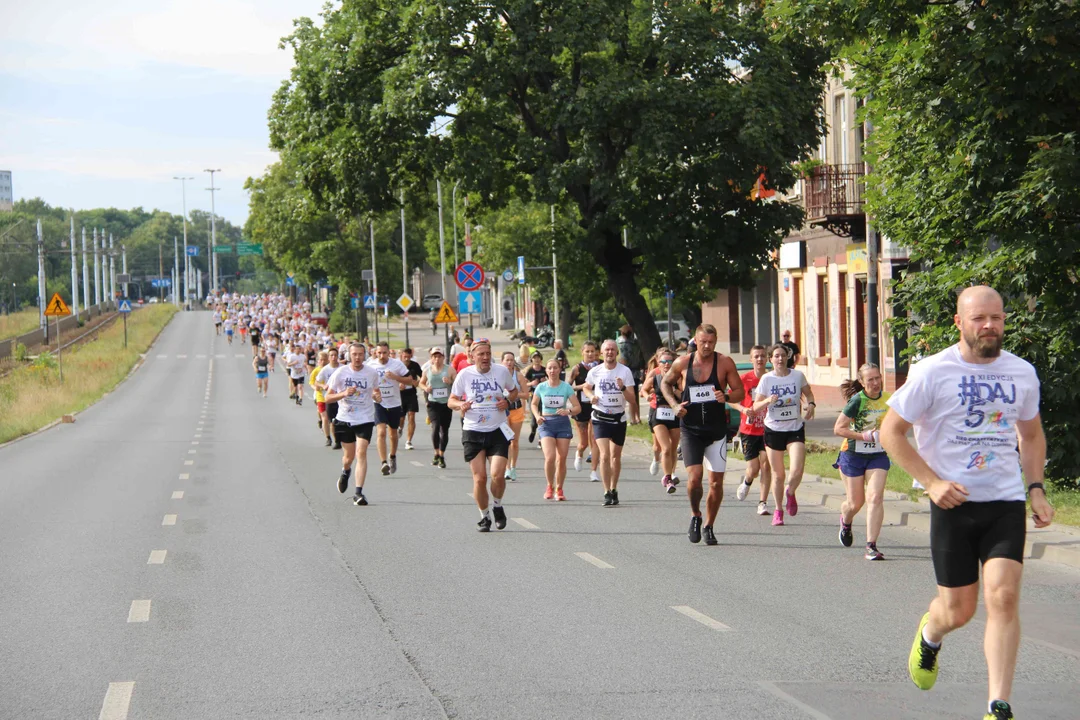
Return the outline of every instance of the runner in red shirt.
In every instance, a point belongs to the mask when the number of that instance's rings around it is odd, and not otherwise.
[[[766,371],[767,350],[764,346],[756,345],[751,348],[751,361],[754,368],[741,376],[746,393],[743,400],[734,406],[740,414],[740,427],[739,432],[743,454],[747,464],[744,477],[737,490],[737,498],[741,501],[746,497],[754,479],[761,473],[760,498],[757,511],[758,515],[769,516],[767,500],[771,484],[771,471],[767,461],[764,440],[764,421],[765,411],[754,412],[751,408],[753,404],[753,391]],[[778,495],[776,502],[780,508],[782,497]]]

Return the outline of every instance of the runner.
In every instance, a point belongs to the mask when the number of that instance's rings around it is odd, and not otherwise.
[[[554,357],[548,363],[546,370],[547,380],[536,387],[531,400],[530,411],[538,421],[541,446],[544,453],[544,466],[547,485],[543,499],[566,501],[563,487],[567,469],[567,455],[573,432],[570,418],[580,412],[580,404],[577,399],[577,395],[569,384],[560,380],[561,362]]]
[[[692,515],[688,536],[691,543],[698,543],[704,535],[706,545],[718,545],[713,528],[722,501],[724,475],[726,471],[728,420],[726,402],[738,403],[743,399],[744,390],[733,359],[716,352],[717,331],[713,325],[702,324],[695,331],[695,351],[674,361],[662,380],[663,395],[681,420],[681,442],[683,460],[687,473],[687,489]],[[703,475],[708,470],[709,486],[704,527],[700,509]],[[677,394],[676,386],[681,383],[682,395]]]
[[[751,357],[752,369],[741,376],[745,393],[743,400],[734,406],[740,414],[740,425],[739,432],[742,451],[746,464],[745,474],[736,494],[737,500],[744,500],[755,478],[760,474],[761,478],[760,491],[757,514],[761,516],[769,516],[768,499],[770,488],[774,491],[776,508],[782,507],[782,482],[772,486],[772,476],[764,443],[764,410],[754,411],[752,394],[766,371],[767,351],[763,345],[756,345],[751,348]]]
[[[339,404],[334,424],[335,435],[343,450],[342,469],[337,486],[340,493],[346,492],[353,463],[356,459],[355,492],[352,502],[359,507],[369,504],[363,492],[367,469],[367,454],[375,418],[375,404],[381,400],[378,374],[364,363],[366,351],[363,345],[354,342],[349,349],[350,363],[337,369],[330,379],[326,396],[329,402]]]
[[[525,418],[525,408],[523,404],[528,396],[525,379],[518,370],[513,351],[507,351],[502,354],[502,364],[510,374],[512,379],[510,387],[518,392],[518,398],[510,403],[507,422],[513,432],[513,436],[508,449],[508,466],[506,477],[511,481],[517,481],[516,469],[520,443],[521,428]],[[530,445],[533,440],[530,435]]]
[[[302,407],[304,382],[306,373],[306,358],[304,353],[302,353],[298,344],[294,343],[291,352],[287,357],[286,362],[290,372],[290,379],[294,394],[295,404]]]
[[[325,397],[321,387],[317,380],[320,373],[324,368],[328,367],[328,353],[325,351],[320,351],[317,357],[317,365],[309,374],[308,384],[312,387],[317,413],[317,425],[323,432],[325,439],[325,445],[329,448],[332,444],[330,437],[330,428],[329,424],[326,420],[326,406]]]
[[[867,501],[868,503],[865,559],[870,560],[883,560],[884,556],[876,546],[884,518],[883,494],[890,465],[888,456],[880,445],[879,434],[880,424],[888,408],[887,404],[890,394],[883,392],[883,376],[875,364],[864,364],[858,370],[858,379],[842,383],[841,391],[847,403],[834,425],[834,434],[844,439],[835,468],[839,468],[847,489],[846,499],[841,508],[840,542],[845,548],[853,545],[852,520]]]
[[[926,487],[931,503],[930,543],[938,592],[919,624],[909,658],[909,674],[918,688],[929,691],[937,679],[940,647],[945,635],[967,624],[977,611],[981,567],[986,616],[984,647],[988,671],[988,709],[984,720],[1007,720],[1014,717],[1009,703],[1021,633],[1018,610],[1025,541],[1025,477],[1036,529],[1048,526],[1055,515],[1042,487],[1047,444],[1041,424],[1039,379],[1032,365],[1002,349],[1005,317],[1001,295],[987,286],[967,287],[959,296],[954,322],[960,333],[960,342],[911,366],[906,383],[894,393],[880,431],[881,440],[890,457]],[[913,426],[918,450],[905,438]]]
[[[239,328],[240,341],[242,345],[246,344],[246,340],[248,331],[248,325],[242,316],[243,310],[237,313],[237,317]]]
[[[626,434],[625,405],[629,404],[631,423],[639,424],[639,406],[633,390],[635,383],[633,374],[628,367],[618,362],[619,349],[615,341],[610,339],[604,341],[601,347],[603,362],[589,370],[585,380],[584,390],[593,407],[591,421],[600,462],[600,472],[605,491],[603,506],[612,507],[619,505],[617,489],[621,468],[621,457]]]
[[[530,396],[528,401],[531,408],[532,395],[536,387],[547,379],[547,370],[543,363],[543,355],[539,352],[534,352],[530,357],[530,363],[523,373],[529,390]],[[537,417],[530,412],[530,416],[531,430],[529,440],[530,445],[534,442],[537,431],[538,423]]]
[[[328,391],[329,381],[333,374],[340,367],[338,351],[332,347],[327,351],[327,364],[316,374],[315,385],[325,396]],[[342,449],[333,432],[333,421],[336,416],[338,408],[338,403],[325,401],[321,410],[324,433],[328,438],[328,446],[330,446],[329,440],[332,435],[334,442],[332,448],[337,449]]]
[[[401,405],[400,385],[415,386],[417,381],[408,375],[408,368],[398,360],[390,358],[389,342],[381,341],[376,345],[376,357],[367,361],[367,365],[378,373],[381,397],[375,408],[375,414],[377,429],[377,448],[381,463],[381,471],[383,475],[388,475],[397,471],[396,454],[398,443],[398,429],[402,412]],[[388,432],[390,437],[389,462],[387,455],[387,436]]]
[[[222,314],[220,306],[215,306],[215,309],[213,315],[215,330],[215,335],[219,336],[221,335],[223,320]]]
[[[427,405],[428,419],[432,429],[432,443],[434,450],[433,466],[446,468],[445,453],[448,442],[448,435],[453,413],[448,404],[450,389],[456,376],[454,369],[445,364],[444,354],[441,348],[434,347],[429,351],[430,363],[423,373],[418,386],[428,395]]]
[[[473,496],[482,515],[477,527],[480,532],[490,532],[493,514],[496,529],[506,528],[506,515],[501,503],[505,488],[504,475],[511,431],[505,420],[510,403],[517,399],[518,391],[510,389],[513,379],[504,366],[492,364],[490,342],[484,337],[472,344],[472,364],[465,367],[454,380],[449,401],[450,408],[462,412],[463,418],[462,441],[465,461],[469,463],[474,485]],[[493,508],[489,510],[487,461],[491,458],[490,489]]]
[[[598,471],[600,455],[593,435],[591,422],[592,408],[584,388],[588,372],[598,364],[598,347],[595,342],[588,340],[582,344],[582,361],[575,366],[568,379],[578,396],[581,412],[574,417],[578,432],[578,444],[574,464],[575,471],[580,472],[583,457],[586,449],[590,452],[587,462],[591,462],[590,482],[600,482]]]
[[[249,331],[253,356],[257,354],[262,338],[262,331],[257,321],[251,321]]]
[[[260,348],[257,356],[253,359],[252,366],[256,373],[257,387],[257,392],[261,393],[264,398],[267,397],[268,389],[268,374],[269,362],[264,348]]]
[[[415,385],[410,385],[400,384],[402,415],[399,427],[399,435],[403,430],[406,434],[405,450],[414,450],[412,441],[416,427],[416,414],[419,410],[417,390]],[[421,366],[413,360],[413,349],[406,348],[401,351],[400,361],[407,368],[407,375],[415,381],[418,381],[422,374]]]
[[[659,448],[660,460],[664,473],[660,483],[668,494],[675,494],[679,480],[675,475],[677,460],[676,448],[680,441],[680,420],[658,386],[663,376],[671,367],[677,357],[671,349],[661,348],[654,358],[656,366],[648,370],[641,392],[649,400],[649,425],[654,441]],[[676,394],[681,393],[681,387],[675,387]],[[653,466],[657,464],[654,448]],[[650,474],[656,474],[651,465]]]
[[[811,388],[801,371],[787,366],[788,350],[781,343],[772,347],[770,354],[773,370],[763,375],[755,389],[753,408],[755,412],[767,409],[764,425],[764,441],[774,483],[778,484],[773,496],[778,497],[779,487],[784,487],[786,475],[785,505],[788,515],[797,516],[798,506],[795,493],[802,479],[805,460],[805,424],[802,415],[802,398],[806,399],[807,408],[804,420],[813,420],[816,405]],[[774,512],[772,526],[784,526],[784,509],[778,506]],[[791,470],[786,474],[783,460],[786,451],[790,456]]]
[[[233,330],[234,322],[231,315],[226,315],[224,321],[224,328],[228,343],[230,345],[232,344],[233,336]]]

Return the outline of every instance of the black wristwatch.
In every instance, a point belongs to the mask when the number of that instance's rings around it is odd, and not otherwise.
[[[1030,495],[1031,490],[1036,489],[1042,490],[1045,496],[1045,490],[1043,482],[1035,482],[1028,485],[1027,490],[1028,494]]]

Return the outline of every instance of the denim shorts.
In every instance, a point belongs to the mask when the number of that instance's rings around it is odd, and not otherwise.
[[[540,438],[572,439],[573,433],[570,418],[566,416],[554,415],[549,416],[544,416],[544,422],[538,426],[538,434]]]

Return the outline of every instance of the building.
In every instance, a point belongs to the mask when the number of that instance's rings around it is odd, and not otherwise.
[[[13,207],[12,175],[11,171],[4,171],[0,170],[0,211],[11,211]]]
[[[840,79],[830,80],[823,98],[827,130],[813,159],[803,165],[806,174],[786,199],[805,208],[805,225],[785,238],[776,260],[776,267],[763,270],[754,290],[729,289],[720,292],[712,302],[703,305],[703,320],[715,324],[720,334],[718,349],[734,354],[747,352],[753,344],[767,345],[778,340],[784,330],[790,330],[802,351],[799,364],[822,405],[841,405],[840,384],[854,377],[865,360],[868,321],[866,241],[868,226],[863,197],[865,166],[863,160],[864,126],[856,120],[857,100]],[[891,283],[907,266],[907,253],[883,237],[878,265],[878,309],[880,357],[888,391],[896,389],[906,379],[906,362],[897,359],[906,346],[892,338],[887,324],[891,316]]]

